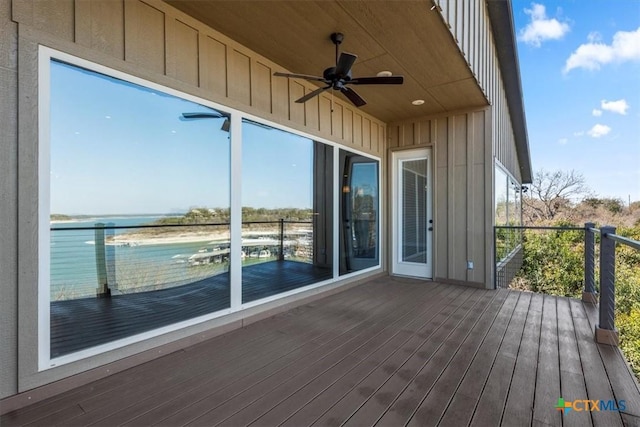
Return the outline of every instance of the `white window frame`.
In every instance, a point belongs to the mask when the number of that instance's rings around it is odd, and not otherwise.
[[[378,232],[380,249],[384,248],[384,241],[381,233],[383,220],[381,208],[382,192],[382,158],[297,130],[295,130],[236,109],[176,90],[91,61],[87,60],[41,45],[38,54],[38,128],[38,276],[38,371],[42,371],[100,354],[253,307],[380,269],[382,265],[382,257],[378,257],[378,265],[340,276],[338,272],[339,260],[339,198],[340,182],[338,178],[339,148],[377,161],[379,166],[378,181],[378,210],[381,214],[378,223]],[[231,216],[230,220],[231,254],[238,254],[236,262],[230,262],[230,308],[187,320],[55,358],[50,358],[50,146],[50,93],[51,87],[50,72],[52,59],[111,77],[152,89],[231,114],[231,148],[230,171],[231,175],[230,202]],[[255,122],[332,146],[334,171],[333,188],[333,278],[248,303],[242,304],[242,266],[240,260],[242,221],[242,124],[243,118]]]

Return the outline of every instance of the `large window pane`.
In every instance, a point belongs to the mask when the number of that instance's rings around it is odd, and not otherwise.
[[[379,265],[379,218],[378,161],[340,149],[340,175],[342,179],[342,193],[340,199],[340,275]]]
[[[50,302],[51,358],[56,357],[218,311],[230,307],[229,274],[230,136],[228,131],[229,115],[178,97],[57,61],[52,61],[50,80],[50,184],[51,244]]]
[[[333,148],[309,139],[246,120],[243,122],[242,189],[242,219],[243,223],[242,242],[242,303],[254,301],[332,278],[332,164]]]

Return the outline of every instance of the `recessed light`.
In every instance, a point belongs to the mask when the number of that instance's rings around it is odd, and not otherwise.
[[[422,105],[426,102],[425,101],[421,99],[418,99],[413,101],[412,100],[412,104],[418,106],[418,105]]]
[[[380,77],[389,77],[393,75],[391,71],[384,70],[377,73],[377,76]]]

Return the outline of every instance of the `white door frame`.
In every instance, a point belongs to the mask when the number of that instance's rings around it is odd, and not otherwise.
[[[421,148],[409,150],[398,151],[392,153],[392,218],[393,222],[392,243],[392,263],[391,270],[392,274],[397,275],[424,278],[432,278],[433,266],[433,218],[432,197],[433,193],[432,164],[431,148]],[[403,229],[402,218],[403,214],[402,193],[403,183],[402,164],[406,161],[427,159],[426,180],[426,222],[425,226],[426,234],[426,263],[422,263],[403,261],[402,253]]]

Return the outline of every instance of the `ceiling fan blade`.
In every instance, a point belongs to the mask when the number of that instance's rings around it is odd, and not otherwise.
[[[355,106],[360,107],[366,104],[366,101],[361,97],[353,90],[351,88],[345,87],[344,86],[340,88],[340,90]]]
[[[295,101],[297,103],[303,103],[323,92],[331,88],[331,86],[327,86],[327,87],[317,89],[311,92],[300,98]]]
[[[342,52],[339,57],[336,67],[335,71],[335,75],[341,78],[346,77],[350,71],[357,57],[358,56],[353,54]]]
[[[222,114],[217,112],[189,112],[185,113],[182,113],[182,118],[187,119],[193,119],[214,118],[219,118],[226,117]]]
[[[308,75],[300,74],[294,74],[278,72],[276,72],[272,75],[280,77],[295,78],[296,78],[314,81],[318,81],[325,82],[325,79],[321,77]]]
[[[396,85],[403,84],[403,76],[398,76],[376,77],[362,77],[354,78],[346,83],[357,85],[362,85],[371,84],[376,85],[387,84]]]

